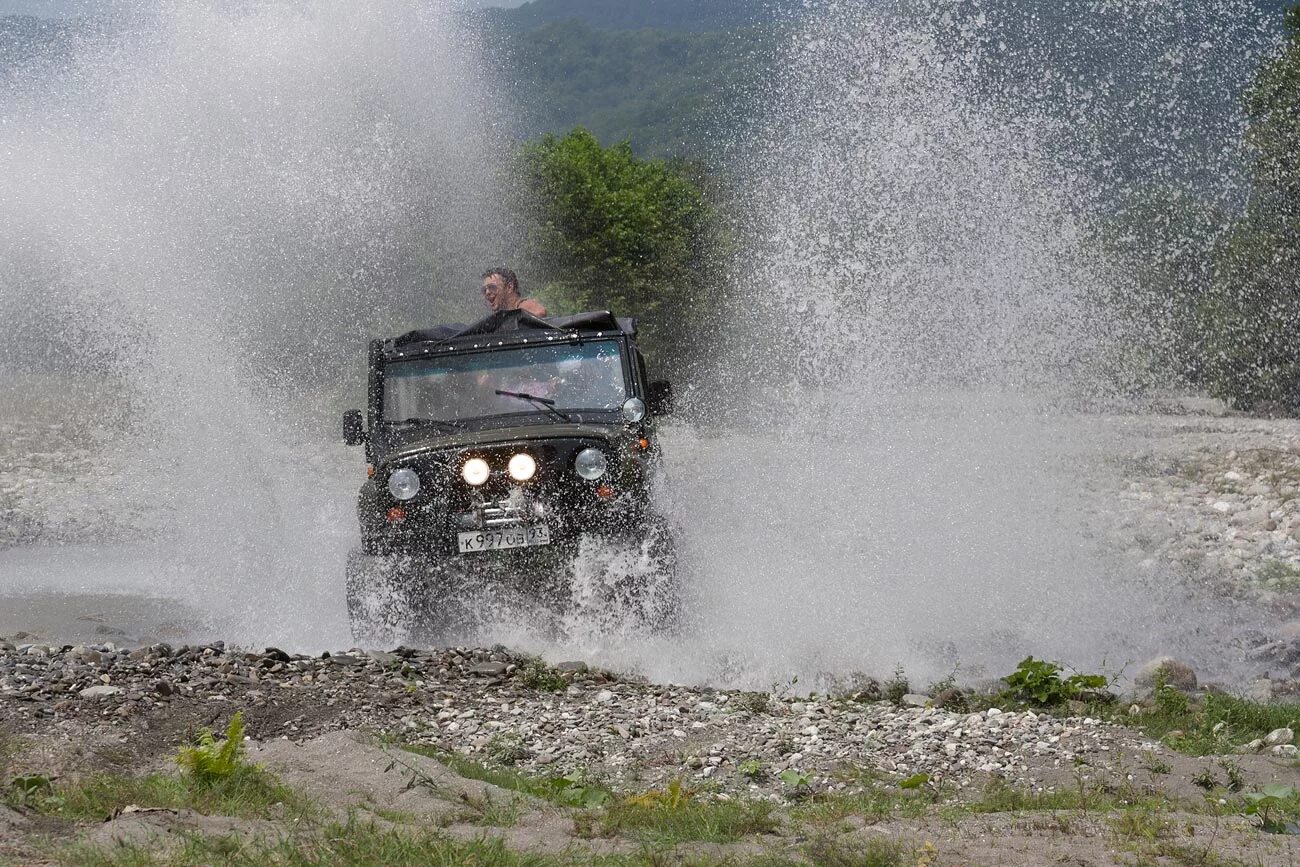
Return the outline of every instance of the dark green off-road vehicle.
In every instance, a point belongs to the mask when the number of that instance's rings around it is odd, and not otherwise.
[[[348,556],[346,604],[357,640],[409,637],[439,641],[473,618],[484,591],[507,591],[527,604],[562,609],[570,598],[573,560],[580,545],[593,543],[635,548],[641,561],[650,561],[656,580],[648,583],[643,572],[610,585],[605,605],[623,605],[651,625],[668,625],[676,613],[675,560],[670,530],[650,497],[661,457],[653,423],[671,409],[670,384],[649,381],[633,321],[602,312],[542,319],[513,310],[494,314],[470,326],[444,326],[370,343],[367,411],[351,410],[343,416],[344,439],[350,445],[364,445],[369,477],[357,499],[362,544]]]

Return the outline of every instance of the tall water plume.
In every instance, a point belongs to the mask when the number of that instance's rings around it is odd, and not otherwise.
[[[358,384],[347,396],[359,403],[365,338],[434,320],[465,305],[468,270],[504,252],[506,200],[498,171],[508,132],[477,68],[475,36],[461,29],[450,5],[392,0],[363,4],[328,2],[114,4],[97,27],[86,27],[68,55],[18,71],[1,97],[0,258],[5,271],[0,307],[0,362],[11,369],[71,360],[126,381],[134,423],[107,490],[111,508],[139,510],[160,543],[156,562],[131,566],[160,590],[212,601],[234,627],[233,638],[279,634],[288,642],[344,637],[340,563],[355,530],[346,505],[356,483],[337,479],[334,456],[320,447],[319,410],[342,404],[341,377]],[[95,587],[103,578],[90,571],[83,586]]]
[[[732,149],[750,199],[747,232],[736,270],[740,291],[724,322],[739,335],[703,406],[730,405],[746,435],[694,443],[675,470],[694,479],[681,503],[705,641],[738,678],[754,681],[861,668],[878,674],[901,662],[914,673],[937,674],[960,662],[968,673],[1003,671],[1028,652],[1095,666],[1170,648],[1176,631],[1194,632],[1166,591],[1116,552],[1100,468],[1115,429],[1077,409],[1120,402],[1119,350],[1157,335],[1158,323],[1125,323],[1111,304],[1132,282],[1097,242],[1104,221],[1151,186],[1232,205],[1239,176],[1237,98],[1270,36],[1251,6],[1231,0],[1188,7],[1153,2],[1037,4],[906,1],[817,3],[788,43],[784,77],[760,98],[766,112]]]

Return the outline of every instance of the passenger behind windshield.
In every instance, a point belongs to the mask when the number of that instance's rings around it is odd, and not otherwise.
[[[577,345],[530,347],[390,364],[385,373],[384,418],[388,421],[424,420],[449,421],[546,410],[518,397],[496,393],[502,390],[553,402],[560,411],[608,411],[620,408],[628,396],[619,344],[612,341],[595,341]]]

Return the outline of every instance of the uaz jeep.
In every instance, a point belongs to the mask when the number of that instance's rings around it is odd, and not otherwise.
[[[470,326],[443,326],[369,344],[368,410],[344,413],[344,441],[364,446],[369,475],[357,499],[362,544],[348,556],[346,596],[354,635],[359,639],[404,634],[436,639],[471,615],[464,602],[470,591],[501,586],[547,605],[564,605],[571,561],[584,538],[642,547],[671,586],[674,562],[670,532],[651,504],[650,488],[660,460],[654,420],[671,409],[671,385],[648,380],[634,321],[602,312],[541,320],[521,311],[497,312]],[[675,585],[663,599],[635,600],[649,619],[670,620],[675,609]],[[646,589],[634,581],[618,592],[624,603]]]

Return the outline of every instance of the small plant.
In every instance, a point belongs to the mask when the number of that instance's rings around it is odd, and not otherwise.
[[[27,775],[13,778],[10,782],[10,788],[9,797],[5,799],[10,806],[18,808],[25,808],[30,806],[40,798],[48,796],[52,789],[52,778],[42,775]]]
[[[743,692],[736,695],[730,700],[729,707],[754,714],[760,714],[769,712],[771,697],[769,693],[759,692]]]
[[[932,696],[936,696],[948,690],[956,689],[957,685],[957,679],[960,669],[960,664],[954,666],[953,670],[942,679],[932,682],[928,688],[928,694]]]
[[[900,781],[898,785],[900,789],[907,790],[917,790],[922,788],[931,781],[928,773],[918,773]]]
[[[663,789],[653,789],[626,799],[625,803],[631,806],[647,808],[663,808],[671,810],[679,810],[693,802],[696,794],[695,790],[684,786],[680,780],[674,779]]]
[[[792,767],[781,772],[778,776],[783,785],[796,790],[807,790],[811,785],[813,781],[813,777],[811,773],[800,771]]]
[[[1166,775],[1172,773],[1172,766],[1167,762],[1161,759],[1151,752],[1144,753],[1142,761],[1144,769],[1153,775]]]
[[[530,657],[520,666],[517,677],[520,684],[527,688],[549,692],[557,692],[565,689],[568,684],[562,674],[539,657]]]
[[[884,695],[887,700],[895,704],[902,704],[904,696],[911,692],[910,684],[901,664],[897,664],[893,676],[884,683]]]
[[[1219,786],[1219,781],[1217,777],[1211,769],[1207,768],[1191,778],[1191,782],[1198,787],[1208,792],[1213,790]]]
[[[1296,795],[1296,791],[1292,786],[1281,784],[1267,784],[1259,791],[1246,792],[1242,795],[1246,803],[1245,814],[1259,818],[1261,830],[1273,833],[1284,833],[1288,830],[1286,822],[1278,815]]]
[[[783,682],[780,681],[773,683],[770,693],[780,699],[783,699],[792,694],[799,681],[798,675],[793,675],[791,678]]]
[[[486,753],[491,760],[505,766],[513,766],[518,762],[529,757],[530,753],[523,743],[522,739],[517,733],[509,732],[504,732],[492,736],[484,747]]]
[[[762,762],[757,759],[749,759],[739,763],[738,770],[741,775],[751,780],[759,780],[765,777],[767,772]]]
[[[543,785],[550,792],[548,800],[561,805],[594,809],[608,804],[611,799],[610,792],[577,770],[561,776],[553,777],[544,781]]]
[[[197,782],[208,784],[216,783],[229,778],[244,766],[242,755],[244,732],[243,716],[241,711],[235,713],[227,727],[225,740],[217,741],[213,732],[205,728],[199,733],[196,746],[182,748],[176,758],[177,765]]]
[[[771,815],[774,806],[766,800],[742,801],[721,801],[697,797],[696,790],[683,786],[680,781],[671,781],[664,789],[651,791],[614,803],[601,813],[587,813],[575,817],[575,831],[581,836],[622,834],[647,843],[669,845],[690,841],[725,843],[734,841],[748,835],[771,833],[778,827]]]
[[[1245,788],[1246,782],[1243,770],[1239,763],[1231,759],[1225,758],[1220,760],[1220,765],[1228,779],[1228,783],[1227,788],[1232,792],[1240,792]]]
[[[1165,670],[1163,666],[1155,671],[1154,686],[1154,698],[1157,712],[1170,717],[1179,717],[1187,715],[1190,710],[1190,703],[1188,697],[1180,690],[1168,682]]]
[[[1078,698],[1086,692],[1104,690],[1109,682],[1105,675],[1076,673],[1063,678],[1063,668],[1058,664],[1029,656],[1019,664],[1015,672],[1005,678],[1010,691],[1019,698],[1041,706],[1055,706]]]

